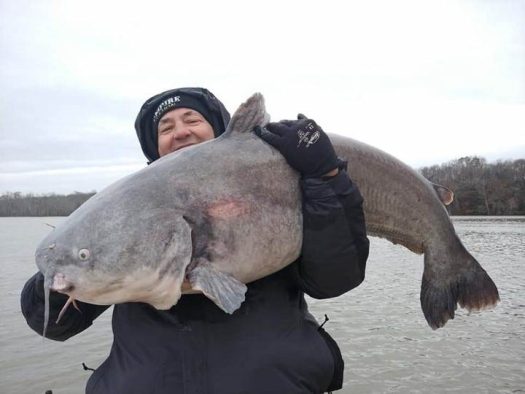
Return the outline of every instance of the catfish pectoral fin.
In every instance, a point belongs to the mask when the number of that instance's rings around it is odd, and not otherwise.
[[[194,290],[200,290],[220,308],[227,313],[231,314],[240,307],[245,298],[247,287],[231,275],[218,271],[208,262],[200,261],[187,275],[189,280]]]

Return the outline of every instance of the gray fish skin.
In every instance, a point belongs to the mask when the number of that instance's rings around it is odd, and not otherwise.
[[[230,123],[228,131],[221,137],[165,156],[144,169],[119,181],[92,197],[43,240],[36,252],[37,266],[46,278],[45,282],[52,289],[69,295],[78,300],[98,304],[109,304],[133,301],[146,302],[159,309],[167,309],[176,304],[181,294],[181,283],[186,275],[194,280],[196,289],[204,291],[203,286],[217,287],[209,279],[220,275],[204,275],[202,267],[233,276],[240,283],[247,283],[277,271],[298,257],[303,233],[298,176],[286,163],[279,153],[250,132],[254,126],[267,123],[268,117],[264,109],[262,96],[256,95],[237,111]],[[239,296],[246,289],[240,286],[231,297],[234,301],[219,304],[229,313],[240,305]],[[81,259],[80,252],[88,250],[90,257]],[[213,300],[219,294],[208,294]],[[193,271],[203,273],[191,275]]]
[[[37,265],[46,278],[45,285],[79,300],[96,304],[110,304],[134,301],[148,303],[159,309],[167,309],[176,304],[181,295],[181,284],[186,276],[196,291],[202,291],[226,312],[231,313],[240,306],[246,289],[243,285],[277,271],[299,257],[302,238],[301,200],[297,173],[290,168],[278,152],[250,132],[254,126],[267,124],[268,120],[262,95],[256,93],[236,111],[226,131],[221,137],[165,156],[144,169],[117,182],[92,197],[43,240],[36,252]],[[487,274],[461,244],[445,209],[431,183],[409,167],[384,152],[352,139],[330,135],[337,153],[349,162],[349,173],[364,195],[367,229],[370,235],[382,237],[405,246],[415,253],[425,253],[425,262],[420,305],[431,328],[441,327],[454,316],[457,303],[468,309],[478,309],[493,305],[499,300],[497,289]]]
[[[424,254],[424,269],[420,299],[423,312],[428,323],[433,329],[442,327],[449,319],[453,319],[457,304],[469,310],[478,310],[495,305],[499,300],[498,291],[494,283],[476,260],[466,249],[457,235],[444,205],[450,203],[450,200],[441,201],[436,187],[419,173],[394,157],[378,149],[358,141],[336,135],[329,135],[339,156],[348,160],[349,173],[358,186],[363,196],[367,231],[369,235],[388,239],[395,244],[400,244],[417,254]]]

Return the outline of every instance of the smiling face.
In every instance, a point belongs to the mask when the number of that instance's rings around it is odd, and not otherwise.
[[[192,109],[186,108],[177,108],[163,115],[158,124],[158,152],[161,157],[187,146],[194,145],[214,138],[214,132],[212,127],[208,121],[198,112]]]

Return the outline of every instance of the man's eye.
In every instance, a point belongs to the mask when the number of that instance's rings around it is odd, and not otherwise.
[[[172,127],[168,127],[163,129],[162,129],[158,132],[161,134],[165,134],[169,132],[170,132],[171,128]]]
[[[196,118],[191,118],[187,120],[188,123],[193,124],[200,122],[200,119]]]

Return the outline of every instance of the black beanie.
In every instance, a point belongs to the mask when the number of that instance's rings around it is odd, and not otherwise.
[[[157,126],[160,119],[165,113],[175,108],[189,108],[197,111],[209,122],[213,129],[215,137],[221,135],[225,130],[230,119],[230,116],[224,105],[208,90],[203,88],[179,88],[163,92],[152,97],[145,102],[138,113],[135,123],[135,127],[142,150],[146,157],[151,162],[159,159],[158,146],[158,137]]]

